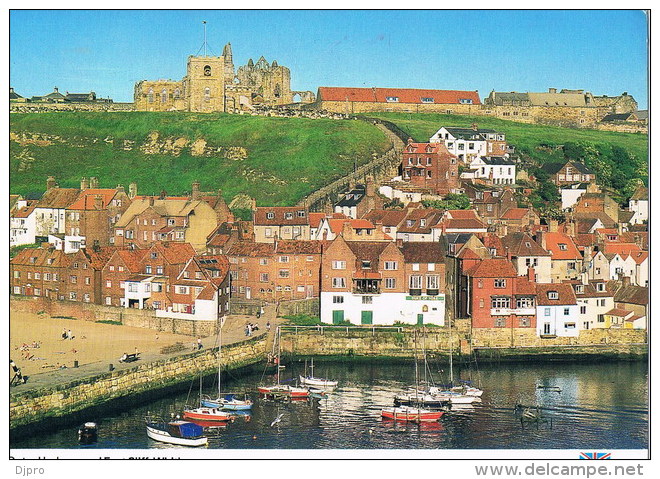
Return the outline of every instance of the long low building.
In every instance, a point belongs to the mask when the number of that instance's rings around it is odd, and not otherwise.
[[[380,111],[428,112],[449,114],[454,113],[468,114],[477,112],[481,104],[478,91],[439,90],[392,88],[319,87],[316,101],[308,106],[311,108],[346,114]]]

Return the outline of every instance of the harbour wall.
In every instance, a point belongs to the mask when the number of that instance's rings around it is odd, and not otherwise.
[[[189,384],[201,375],[216,374],[218,369],[217,348],[185,354],[159,361],[139,364],[129,369],[116,370],[74,381],[23,391],[18,390],[10,392],[10,430],[15,434],[27,434],[34,431],[36,427],[53,427],[76,420],[81,420],[83,413],[110,403],[137,404],[142,399],[159,397],[184,384]],[[229,370],[237,370],[261,363],[266,359],[266,334],[222,347],[222,366]]]

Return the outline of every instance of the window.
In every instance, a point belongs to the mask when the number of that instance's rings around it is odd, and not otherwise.
[[[587,310],[586,306],[580,306],[580,314],[586,314],[586,308]]]
[[[145,273],[147,274],[151,274],[152,272],[152,266],[150,265],[146,265],[145,268]]]
[[[548,299],[554,300],[557,300],[559,297],[558,292],[554,291],[550,291],[547,293]]]
[[[409,279],[409,283],[410,289],[421,289],[422,287],[422,276],[420,275],[411,275]]]
[[[561,243],[559,243],[558,246],[561,251],[566,251],[567,249],[567,244]]]
[[[435,290],[439,289],[439,277],[436,275],[427,275],[426,278],[426,288]]]
[[[570,315],[570,308],[564,308],[563,310],[564,316],[566,316]]]
[[[520,317],[519,320],[519,327],[529,327],[530,325],[530,318],[526,317]]]
[[[89,277],[85,277],[85,283],[86,285],[90,285],[91,283],[91,278]]]
[[[333,261],[332,262],[332,269],[339,270],[340,270],[346,269],[346,261],[342,261],[337,260]]]
[[[282,263],[288,263],[289,261],[289,257],[287,256],[280,256],[279,258],[279,262]]]
[[[603,283],[596,283],[596,290],[600,292],[606,291],[605,290],[605,284]]]
[[[472,104],[473,102],[473,100],[471,99],[459,99],[459,103],[462,104]]]
[[[544,308],[544,316],[550,316],[551,314],[551,308]]]
[[[71,276],[70,277],[70,282],[73,283],[77,283],[77,276],[73,275]]]
[[[494,287],[497,288],[501,289],[502,288],[506,288],[506,279],[495,279],[494,282]]]
[[[385,288],[388,289],[395,289],[396,287],[396,279],[394,278],[385,278]]]
[[[510,297],[498,296],[495,296],[491,297],[491,308],[497,309],[502,308],[509,308],[511,303],[511,299]]]
[[[106,296],[108,297],[105,297],[105,304],[107,305],[111,305],[112,303],[112,298],[110,296]]]
[[[344,302],[344,297],[342,296],[333,296],[333,303],[335,304],[339,304]]]
[[[434,98],[432,97],[422,97],[421,100],[422,103],[434,103]]]
[[[189,290],[187,286],[177,286],[176,288],[176,292],[179,294],[188,294],[189,292]]]
[[[278,273],[279,278],[289,278],[290,274],[289,270],[285,269],[281,269]]]
[[[399,101],[399,97],[392,96],[388,96],[387,98],[386,96],[386,102],[397,102]]]
[[[496,319],[495,317],[494,326],[497,327],[505,327],[506,325],[506,319],[503,317],[497,317]]]
[[[604,314],[599,314],[597,318],[597,320],[599,323],[603,323],[605,321]]]
[[[345,288],[346,286],[345,282],[345,278],[341,277],[335,277],[333,278],[332,279],[332,287],[335,288]]]
[[[371,267],[371,261],[366,260],[362,260],[364,261],[361,261],[361,265],[362,269],[370,269]]]
[[[362,296],[362,304],[373,304],[373,297],[371,296]]]
[[[516,308],[520,309],[533,308],[534,306],[534,298],[532,297],[518,297],[516,300]]]
[[[420,269],[420,264],[418,263],[413,263],[412,266],[412,271],[419,271]]]
[[[70,292],[69,295],[69,299],[74,301],[77,300],[77,293],[75,292]]]
[[[163,274],[163,267],[164,266],[160,265],[156,267],[156,274],[161,275]]]
[[[289,220],[293,219],[293,213],[291,212],[285,212],[284,217],[285,219]]]
[[[267,212],[266,217],[268,219],[274,219],[274,213],[272,212]]]
[[[576,323],[565,323],[565,329],[575,329],[576,327]]]
[[[567,265],[567,269],[572,270],[574,270],[576,266],[576,263],[574,262],[568,262]]]

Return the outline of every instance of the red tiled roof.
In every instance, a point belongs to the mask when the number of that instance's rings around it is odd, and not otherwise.
[[[516,277],[517,273],[511,262],[505,259],[495,258],[497,259],[484,259],[466,272],[467,275],[478,278],[495,278]]]
[[[464,210],[446,210],[446,214],[450,216],[454,219],[479,219],[476,210],[472,209],[468,209]]]
[[[27,200],[27,206],[22,208],[14,210],[11,214],[12,217],[17,218],[27,218],[33,211],[37,205],[37,200]]]
[[[37,204],[37,208],[52,208],[61,209],[69,207],[73,203],[75,202],[80,192],[80,189],[66,188],[53,188],[53,189],[46,191]]]
[[[546,250],[552,253],[552,260],[568,260],[581,259],[582,257],[571,237],[565,234],[556,232],[548,232],[545,237],[546,241]],[[566,249],[560,249],[560,244],[566,245]]]
[[[627,315],[632,314],[632,311],[625,310],[625,309],[618,308],[614,308],[605,313],[605,314],[613,316],[624,317],[629,316]]]
[[[530,282],[528,276],[520,276],[515,279],[515,294],[520,295],[536,295],[536,283]]]
[[[464,99],[471,100],[473,104],[477,105],[481,104],[478,92],[474,91],[438,90],[416,89],[388,88],[363,88],[341,87],[319,87],[318,92],[320,101],[339,101],[389,103],[387,97],[398,97],[398,103],[405,103],[422,104],[422,98],[433,98],[433,104],[460,104],[460,100]]]
[[[462,230],[479,229],[485,229],[486,227],[484,223],[479,220],[475,219],[449,219],[445,221],[446,229]]]
[[[501,215],[501,219],[514,220],[521,220],[526,214],[530,213],[530,209],[526,208],[509,208],[505,213]]]
[[[537,303],[540,306],[565,305],[573,305],[577,304],[576,297],[572,285],[567,283],[536,283]],[[548,295],[549,292],[558,292],[558,299],[550,299]]]
[[[309,217],[309,221],[310,227],[314,228],[318,228],[322,219],[326,217],[326,214],[324,213],[310,212],[308,216]]]
[[[82,191],[75,202],[70,205],[67,209],[74,210],[94,210],[95,200],[96,196],[101,196],[102,200],[101,209],[105,209],[116,194],[118,190],[114,189],[87,189]]]
[[[638,244],[632,243],[626,243],[606,242],[602,251],[606,254],[624,254],[628,255],[632,253],[636,253],[642,251]]]

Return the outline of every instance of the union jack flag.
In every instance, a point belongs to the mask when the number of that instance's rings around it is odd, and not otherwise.
[[[591,452],[584,452],[580,453],[579,459],[611,459],[611,453]]]

